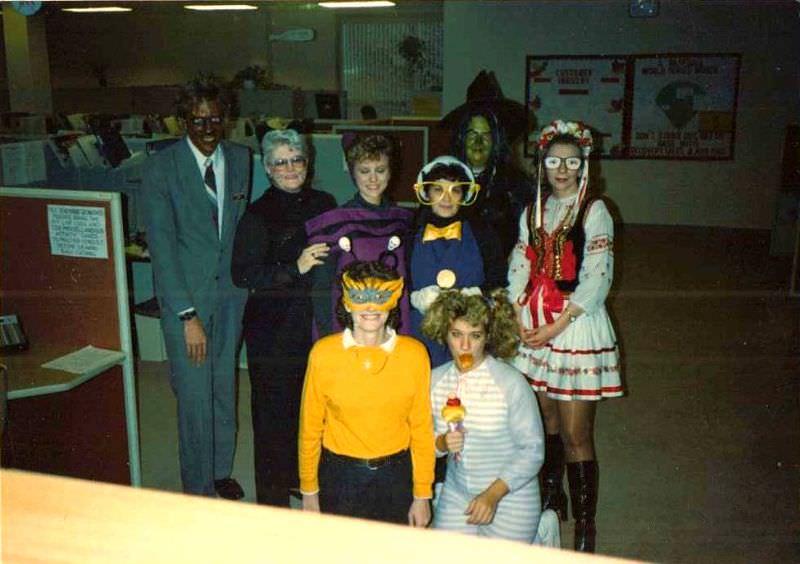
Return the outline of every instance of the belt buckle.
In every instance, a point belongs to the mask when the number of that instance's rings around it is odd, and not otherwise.
[[[368,459],[366,462],[366,466],[370,471],[375,471],[382,467],[386,463],[387,459],[385,456],[380,458],[372,459]]]

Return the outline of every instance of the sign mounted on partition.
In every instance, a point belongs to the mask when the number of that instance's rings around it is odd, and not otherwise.
[[[56,255],[101,259],[109,259],[107,244],[106,219],[105,209],[101,207],[58,205],[48,205],[48,226],[51,254]]]

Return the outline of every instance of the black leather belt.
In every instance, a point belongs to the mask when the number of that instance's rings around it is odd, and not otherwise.
[[[323,456],[333,461],[343,462],[349,464],[366,468],[370,470],[377,470],[381,467],[407,459],[409,455],[408,448],[393,454],[385,456],[367,459],[358,458],[345,455],[338,454],[323,448]]]

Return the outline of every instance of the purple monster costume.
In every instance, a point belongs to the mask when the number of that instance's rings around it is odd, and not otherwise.
[[[340,207],[326,212],[306,222],[305,226],[309,244],[324,242],[330,246],[330,252],[324,268],[316,268],[312,285],[312,298],[314,305],[314,319],[313,330],[314,340],[342,330],[335,315],[335,306],[341,293],[340,274],[344,267],[357,260],[368,261],[377,260],[386,253],[391,237],[398,237],[401,245],[392,252],[397,261],[396,271],[406,279],[408,275],[406,251],[408,239],[413,229],[413,211],[398,207],[385,207],[370,209],[355,207]],[[399,333],[409,335],[411,330],[409,295],[406,288],[399,303],[400,311]],[[342,237],[349,239],[351,246],[349,252],[340,248],[339,242]]]

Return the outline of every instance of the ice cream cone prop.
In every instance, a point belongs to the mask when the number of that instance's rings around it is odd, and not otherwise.
[[[463,423],[466,415],[466,409],[461,403],[460,399],[454,393],[450,393],[445,405],[442,409],[442,416],[447,423],[450,431],[464,431]],[[461,452],[454,453],[453,458],[455,462],[459,462],[461,458]]]

